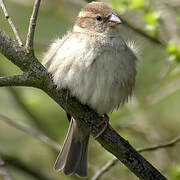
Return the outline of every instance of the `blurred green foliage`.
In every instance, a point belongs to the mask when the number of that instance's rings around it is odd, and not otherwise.
[[[180,45],[176,43],[170,43],[168,44],[166,49],[169,55],[169,59],[170,61],[174,61],[178,63],[180,62]]]
[[[180,78],[178,70],[178,65],[180,54],[179,45],[176,43],[168,43],[166,47],[158,45],[147,39],[146,40],[134,32],[129,32],[125,30],[123,35],[126,37],[132,37],[141,51],[139,59],[137,80],[134,95],[128,104],[116,111],[110,114],[111,123],[113,127],[135,147],[143,147],[168,140],[179,134],[180,120],[180,89],[179,82]],[[47,135],[62,145],[68,126],[65,114],[61,108],[45,94],[41,91],[33,88],[17,87],[12,89],[8,88],[0,88],[0,113],[18,121],[25,123],[35,128],[41,129]],[[75,180],[80,178],[73,176],[66,177],[62,172],[57,173],[53,171],[53,165],[57,155],[52,148],[41,142],[35,138],[16,129],[0,121],[0,153],[14,157],[20,160],[27,166],[44,175],[47,179],[56,180],[60,179],[67,180]],[[60,37],[69,29],[71,29],[74,20],[80,7],[61,1],[54,0],[49,6],[43,6],[40,10],[35,37],[35,48],[36,56],[41,60],[48,46],[55,38]],[[147,152],[142,154],[166,176],[172,180],[178,180],[180,177],[180,158],[179,154],[180,150],[180,145],[177,146],[153,152]],[[145,23],[145,28],[150,25],[152,29],[147,31],[151,36],[155,36],[159,30],[158,25],[160,14],[152,8],[148,1],[144,0],[109,0],[110,4],[121,14],[127,11],[137,11],[142,13],[142,18]],[[31,14],[32,6],[23,4],[16,3],[12,1],[6,1],[7,8],[15,24],[18,28],[22,38],[25,39],[28,27],[28,21]],[[109,160],[112,159],[112,155],[107,152],[95,141],[91,139],[89,147],[88,171],[89,179]],[[103,180],[115,180],[119,179],[130,180],[138,179],[125,167],[120,163],[102,177]],[[19,69],[12,64],[0,54],[0,75],[12,75],[21,73]],[[15,180],[33,180],[38,179],[18,168],[8,164],[11,173]],[[0,10],[0,28],[5,31],[14,39],[12,32],[4,16]],[[168,60],[173,55],[173,63]],[[76,11],[73,10],[76,6]]]
[[[144,8],[145,4],[145,0],[120,0],[122,1],[116,0],[111,0],[109,1],[112,6],[121,14],[128,10],[129,9],[140,9]]]
[[[180,27],[180,15],[178,17],[177,15],[177,19]]]
[[[145,27],[150,36],[155,36],[158,30],[158,20],[160,16],[160,13],[158,11],[154,11],[150,4],[150,2],[143,0],[121,0],[123,1],[115,0],[110,0],[111,5],[121,14],[125,13],[128,10],[138,10],[143,14],[143,18],[146,24],[146,26]]]
[[[160,16],[160,13],[155,11],[148,11],[150,12],[146,12],[144,15],[144,17],[146,24],[146,28],[151,36],[155,36],[158,30],[158,20]]]
[[[180,178],[180,166],[179,165],[176,165],[172,166],[170,170],[171,176],[172,176],[174,180],[179,180]]]

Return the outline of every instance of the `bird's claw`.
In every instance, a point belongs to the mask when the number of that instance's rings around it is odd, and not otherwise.
[[[109,123],[109,118],[107,114],[104,114],[103,119],[97,126],[98,127],[103,126],[101,125],[105,124],[103,128],[94,138],[95,139],[96,139],[101,135],[102,135],[107,128],[108,127],[110,127],[111,130],[112,128]]]

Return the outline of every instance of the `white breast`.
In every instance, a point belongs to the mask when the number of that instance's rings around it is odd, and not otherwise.
[[[123,42],[120,37],[116,38],[109,38],[109,40],[99,39],[96,37],[84,37],[88,35],[80,36],[75,34],[75,35],[69,37],[62,43],[56,42],[56,51],[53,56],[47,53],[46,57],[52,57],[50,65],[48,63],[48,70],[52,73],[54,78],[54,82],[57,84],[58,88],[65,88],[69,89],[72,95],[78,98],[81,103],[86,104],[90,106],[100,114],[103,114],[111,111],[119,106],[119,104],[123,104],[127,99],[129,95],[131,95],[134,84],[136,72],[135,62],[136,58],[130,49]]]

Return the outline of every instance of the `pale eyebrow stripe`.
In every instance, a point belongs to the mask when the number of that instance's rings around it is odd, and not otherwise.
[[[93,13],[86,11],[81,11],[78,16],[78,17],[82,18],[87,17],[94,17],[98,16],[98,14],[94,15],[91,14]]]

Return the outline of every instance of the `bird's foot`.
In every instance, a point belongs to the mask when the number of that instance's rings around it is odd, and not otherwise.
[[[96,139],[101,135],[103,134],[105,130],[109,127],[111,130],[112,128],[109,123],[109,118],[107,114],[104,114],[103,116],[103,120],[96,126],[98,127],[103,126],[101,125],[105,124],[103,128],[94,138],[95,139]]]

